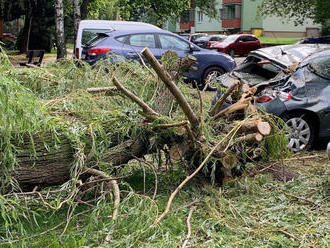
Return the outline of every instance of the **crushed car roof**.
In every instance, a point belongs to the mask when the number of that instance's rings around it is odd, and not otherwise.
[[[294,64],[299,63],[305,58],[314,53],[330,48],[330,45],[318,44],[296,44],[292,45],[286,45],[263,48],[250,52],[250,55],[260,56],[281,65],[283,67],[288,67]]]

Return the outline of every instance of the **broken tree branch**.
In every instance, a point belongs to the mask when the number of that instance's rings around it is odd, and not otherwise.
[[[183,243],[182,248],[186,248],[187,245],[189,241],[191,234],[191,225],[190,221],[193,213],[194,211],[197,207],[198,206],[195,206],[191,207],[191,208],[188,215],[187,222],[187,235]]]
[[[168,72],[162,68],[162,67],[158,61],[147,47],[143,49],[141,53],[145,56],[150,64],[167,87],[175,98],[178,103],[191,124],[192,129],[196,132],[199,125],[199,121],[197,117],[193,111],[190,105],[180,90],[172,80],[172,79]]]
[[[136,103],[142,108],[144,112],[148,114],[148,116],[154,116],[156,120],[156,117],[160,115],[156,112],[147,104],[133,93],[131,92],[122,85],[115,76],[114,76],[112,80],[115,85],[117,88],[119,90],[125,95]]]
[[[90,168],[85,168],[85,172],[91,174],[95,176],[98,176],[104,179],[108,179],[111,185],[113,191],[114,201],[114,209],[112,217],[113,220],[116,220],[118,216],[119,207],[120,201],[120,191],[117,183],[116,180],[112,180],[109,175],[108,175],[102,171]]]
[[[158,224],[169,212],[173,201],[178,192],[184,187],[184,185],[192,179],[205,165],[208,161],[212,155],[227,138],[236,133],[241,124],[239,124],[234,128],[223,138],[216,144],[196,170],[190,175],[185,178],[181,183],[171,194],[166,207],[165,211],[156,219],[154,224]]]
[[[240,81],[236,81],[220,98],[213,107],[209,110],[209,114],[212,116],[213,116],[219,112],[223,104],[228,97],[228,96],[232,94],[233,92],[238,90],[239,82]]]
[[[92,94],[95,93],[95,94],[98,93],[102,93],[104,92],[108,94],[111,93],[113,93],[117,91],[117,88],[115,87],[96,87],[94,88],[87,88],[87,92]]]

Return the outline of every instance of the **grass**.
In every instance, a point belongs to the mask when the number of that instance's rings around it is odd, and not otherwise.
[[[122,196],[119,219],[115,222],[109,218],[113,210],[111,200],[93,203],[94,208],[81,204],[75,208],[72,219],[66,232],[62,234],[66,221],[69,208],[64,208],[55,213],[43,212],[36,218],[36,223],[24,223],[24,227],[27,231],[25,236],[16,237],[20,240],[12,244],[16,246],[41,247],[180,247],[186,235],[186,219],[190,208],[189,203],[198,200],[199,202],[191,220],[192,235],[189,242],[190,247],[328,247],[330,239],[329,230],[330,226],[328,217],[329,205],[329,168],[323,153],[313,160],[290,160],[284,163],[291,170],[300,175],[298,179],[284,183],[277,181],[269,174],[258,174],[253,177],[246,175],[229,182],[220,188],[209,184],[201,179],[196,179],[184,188],[175,200],[170,214],[157,226],[152,226],[153,222],[157,216],[165,207],[169,194],[186,176],[183,171],[175,170],[166,173],[158,172],[158,192],[155,199],[151,199],[154,188],[154,177],[151,171],[136,164],[124,170],[130,170],[132,176],[121,181],[120,185]]]
[[[165,208],[169,195],[188,174],[182,164],[166,165],[164,157],[160,160],[156,154],[145,157],[155,166],[158,159],[157,181],[150,167],[133,161],[121,169],[114,168],[110,162],[101,160],[102,155],[108,150],[113,133],[134,138],[138,135],[143,134],[140,130],[139,107],[130,101],[119,96],[92,95],[86,92],[86,88],[110,85],[111,72],[116,74],[121,82],[147,102],[153,105],[157,100],[154,93],[158,80],[137,63],[122,63],[115,66],[104,62],[92,68],[81,63],[78,68],[73,61],[63,61],[40,68],[12,68],[8,60],[3,58],[0,68],[2,75],[0,85],[3,90],[0,98],[1,104],[1,156],[7,155],[8,159],[1,161],[1,169],[11,169],[16,153],[20,151],[20,147],[15,145],[15,140],[23,140],[22,131],[29,132],[32,145],[35,134],[40,131],[51,132],[50,141],[54,137],[60,137],[61,131],[75,147],[75,158],[72,172],[75,176],[75,168],[97,164],[101,170],[109,174],[116,172],[115,176],[122,177],[119,183],[121,194],[120,214],[118,220],[112,220],[113,202],[111,194],[105,193],[108,189],[101,184],[87,192],[81,189],[74,199],[68,197],[75,189],[79,183],[74,176],[71,181],[59,187],[60,193],[46,196],[47,191],[41,191],[47,199],[48,206],[37,197],[19,197],[12,193],[9,197],[0,193],[0,247],[180,247],[186,236],[186,219],[192,202],[199,202],[191,220],[192,234],[189,246],[194,247],[257,247],[326,246],[329,240],[327,215],[329,208],[329,170],[324,153],[314,161],[306,160],[289,160],[284,165],[301,175],[297,180],[285,183],[277,181],[268,174],[257,173],[254,177],[246,175],[228,182],[221,188],[200,177],[193,180],[178,194],[174,201],[171,212],[158,226],[152,226],[155,220]],[[179,84],[192,106],[195,112],[199,111],[199,98],[197,92],[183,84]],[[223,135],[216,132],[216,136],[204,125],[205,137],[208,141],[213,134],[215,142]],[[206,115],[212,95],[206,95],[204,99],[204,113]],[[182,112],[173,112],[173,123],[182,120]],[[68,201],[58,210],[50,210],[49,205],[57,207],[64,198]],[[41,149],[51,149],[52,142],[45,139]],[[257,164],[245,164],[249,173],[256,169]],[[274,138],[271,144],[266,143],[265,147],[278,144]],[[3,188],[15,183],[7,184],[2,179]],[[157,184],[156,198],[152,199],[155,189]],[[33,150],[38,150],[41,144],[37,144]],[[88,155],[90,164],[84,160]],[[170,138],[171,132],[168,132],[166,138]],[[149,139],[151,144],[158,141]],[[277,157],[282,154],[277,152]]]
[[[264,44],[278,44],[278,45],[282,44],[284,45],[289,44],[293,44],[302,39],[300,38],[291,38],[269,37],[260,37],[259,40]]]

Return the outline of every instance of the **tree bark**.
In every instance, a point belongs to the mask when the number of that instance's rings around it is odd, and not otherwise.
[[[63,4],[63,0],[55,0],[55,19],[56,37],[57,55],[57,59],[65,58],[66,56],[65,33],[64,35],[64,21]]]
[[[20,147],[21,152],[17,155],[19,166],[16,166],[11,175],[12,177],[18,184],[23,191],[27,191],[32,190],[36,185],[40,188],[50,186],[64,184],[71,176],[71,170],[74,160],[74,151],[68,141],[64,141],[64,143],[61,143],[58,149],[51,149],[48,151],[43,147],[43,143],[37,144],[35,156],[31,155],[31,149],[28,143],[24,144],[24,147]],[[149,152],[147,139],[144,137],[143,139],[129,140],[123,142],[114,147],[111,147],[109,152],[104,155],[101,161],[109,162],[114,166],[122,165],[135,158],[143,156]]]
[[[81,20],[81,13],[80,9],[79,0],[73,0],[74,19],[74,41],[76,41],[77,34],[80,20]],[[74,43],[75,45],[75,42]]]
[[[32,20],[32,16],[30,12],[27,12],[25,16],[24,25],[22,33],[22,39],[20,43],[20,48],[19,46],[20,53],[26,53],[29,48],[29,40],[31,28]]]
[[[80,8],[81,16],[81,20],[83,20],[87,18],[88,14],[88,6],[89,0],[83,0]]]

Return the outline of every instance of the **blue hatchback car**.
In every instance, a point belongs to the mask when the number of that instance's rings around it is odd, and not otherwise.
[[[89,37],[90,39],[82,42],[82,50],[81,59],[92,65],[97,61],[101,59],[105,59],[108,51],[127,59],[140,60],[139,54],[144,47],[148,47],[156,58],[160,59],[163,53],[169,50],[173,50],[181,57],[192,55],[197,59],[197,71],[184,74],[189,81],[195,81],[200,85],[204,85],[205,80],[211,76],[218,76],[232,70],[236,65],[235,61],[228,55],[214,51],[201,48],[181,37],[177,35],[149,24],[139,23],[133,25],[128,22],[120,22],[121,25],[115,25],[111,28],[102,32],[95,32]]]

